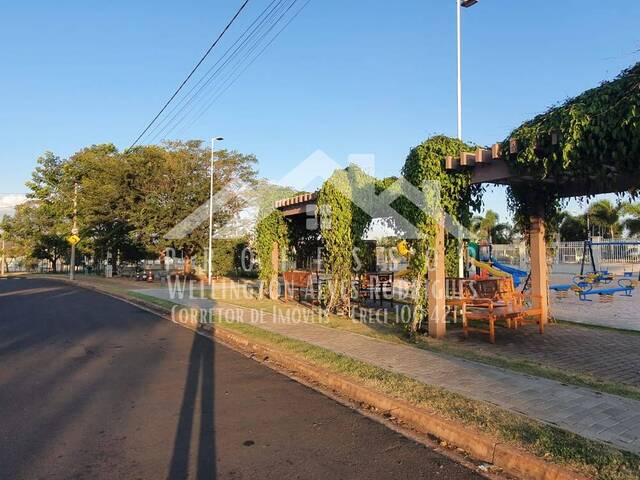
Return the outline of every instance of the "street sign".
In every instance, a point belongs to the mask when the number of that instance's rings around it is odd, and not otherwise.
[[[74,246],[80,241],[80,237],[74,234],[67,238],[68,243],[73,246]]]

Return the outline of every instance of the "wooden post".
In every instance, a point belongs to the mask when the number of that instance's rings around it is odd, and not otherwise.
[[[279,251],[278,242],[273,243],[271,260],[272,264],[272,268],[275,273],[272,276],[269,283],[269,298],[274,299],[274,300],[279,298],[279,294],[278,275],[280,265],[279,256]]]
[[[531,282],[533,306],[541,312],[539,325],[541,334],[548,319],[548,297],[547,274],[545,231],[544,221],[538,217],[531,218],[530,244],[531,252]]]
[[[444,218],[442,215],[437,224],[433,256],[429,262],[428,279],[428,332],[431,337],[438,338],[444,338],[446,331],[446,310],[445,287],[445,237]]]

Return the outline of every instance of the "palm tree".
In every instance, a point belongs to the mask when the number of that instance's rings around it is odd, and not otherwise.
[[[627,217],[622,221],[622,225],[627,232],[629,236],[636,237],[640,235],[640,203],[625,203],[620,208],[620,214]]]
[[[596,202],[590,205],[587,211],[588,218],[591,223],[599,227],[604,232],[604,236],[609,235],[609,238],[613,238],[621,232],[620,217],[620,206],[614,206],[611,201],[605,199]]]
[[[484,216],[474,216],[471,225],[471,230],[481,239],[486,240],[490,243],[498,243],[502,244],[511,242],[513,234],[513,229],[509,223],[501,223],[499,220],[499,215],[495,212],[491,210],[487,210]]]

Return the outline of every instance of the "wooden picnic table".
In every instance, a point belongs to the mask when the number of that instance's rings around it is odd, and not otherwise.
[[[525,323],[534,322],[538,324],[540,333],[544,332],[544,324],[539,318],[542,313],[541,308],[531,308],[527,306],[527,301],[531,298],[515,289],[511,278],[493,278],[476,280],[455,278],[448,278],[446,283],[447,305],[452,306],[461,312],[464,336],[468,337],[469,332],[488,333],[491,343],[495,343],[495,322],[503,321],[507,328],[514,329]],[[469,321],[488,322],[488,329],[470,326]]]

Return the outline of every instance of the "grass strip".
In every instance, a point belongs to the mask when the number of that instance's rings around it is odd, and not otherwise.
[[[637,479],[640,474],[640,457],[588,439],[555,427],[534,421],[492,405],[468,399],[462,395],[434,386],[425,384],[404,375],[392,372],[338,353],[246,324],[225,322],[219,324],[226,328],[233,330],[292,354],[335,373],[339,373],[394,397],[428,409],[443,417],[473,426],[506,442],[513,443],[537,455],[578,469],[590,476],[604,480],[623,480]]]
[[[374,338],[424,349],[429,351],[453,356],[530,375],[536,376],[572,385],[633,399],[640,400],[640,388],[616,382],[601,380],[591,375],[563,370],[543,365],[533,361],[518,359],[497,353],[493,354],[479,353],[466,347],[455,345],[450,342],[423,337],[412,339],[408,338],[405,330],[395,323],[382,323],[364,324],[349,318],[332,315],[321,318],[317,315],[316,322],[328,327],[360,334]],[[284,310],[298,308],[305,309],[309,307],[298,304],[288,305],[266,299],[232,299],[218,300],[226,304],[247,308],[251,308],[268,313],[273,313],[274,308]],[[600,329],[619,331],[605,327],[593,327]],[[630,332],[634,334],[640,332]]]

